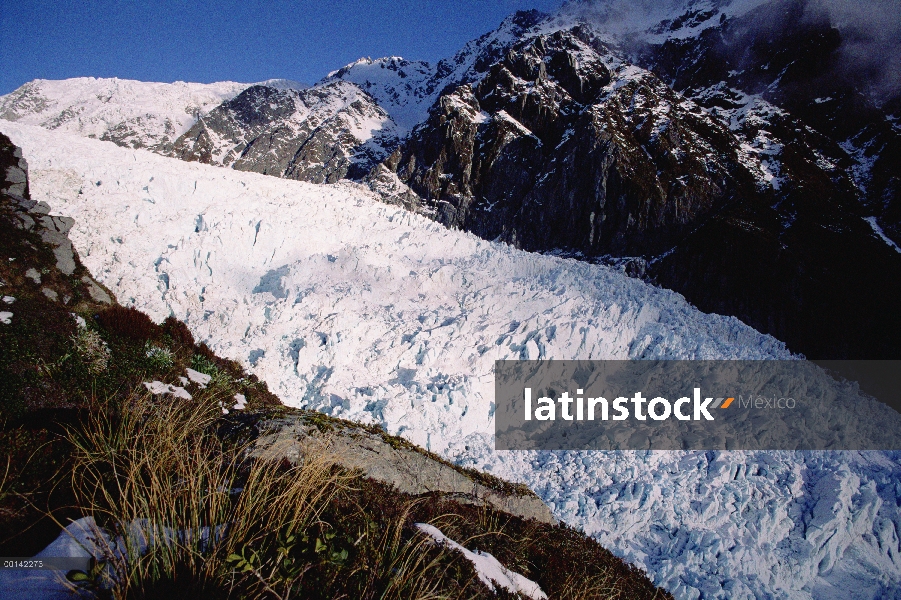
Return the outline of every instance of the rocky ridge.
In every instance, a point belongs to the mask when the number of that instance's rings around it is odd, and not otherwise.
[[[8,218],[14,227],[28,234],[33,234],[51,252],[55,268],[52,273],[46,268],[38,269],[33,266],[23,271],[24,279],[31,285],[40,287],[41,293],[50,300],[74,307],[78,298],[84,298],[89,304],[110,305],[113,301],[110,293],[90,275],[80,262],[67,234],[74,224],[74,219],[64,216],[50,215],[50,207],[44,202],[38,202],[31,199],[28,178],[28,165],[20,148],[13,146],[9,139],[0,134],[0,191],[5,197],[4,208]],[[32,249],[37,251],[32,242]]]
[[[284,90],[265,83],[252,87],[211,111],[180,137],[166,154],[184,159],[317,183],[332,182],[345,178],[360,180],[392,153],[413,128],[427,116],[428,110],[445,87],[480,78],[493,57],[499,56],[507,45],[536,23],[541,15],[535,10],[511,16],[497,29],[469,43],[453,57],[433,65],[420,61],[407,61],[401,58],[362,59],[329,74],[315,86],[302,90]]]
[[[262,421],[258,426],[260,432],[255,451],[263,458],[282,458],[297,461],[305,455],[326,449],[345,468],[358,471],[365,476],[386,484],[402,493],[415,496],[439,494],[465,504],[489,507],[525,519],[531,519],[548,524],[557,524],[549,509],[527,486],[510,484],[486,474],[461,468],[399,437],[389,436],[380,430],[316,414],[288,414]]]
[[[359,178],[387,156],[387,150],[398,143],[397,127],[388,114],[368,95],[355,85],[341,81],[301,90],[283,89],[262,85],[252,86],[204,116],[177,140],[169,154],[182,159],[317,183],[331,183],[344,178]]]

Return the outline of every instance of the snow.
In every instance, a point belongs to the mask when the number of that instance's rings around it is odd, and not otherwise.
[[[407,61],[399,57],[387,57],[373,60],[367,57],[358,60],[338,70],[329,73],[319,85],[340,79],[355,84],[372,96],[399,126],[400,131],[407,132],[426,118],[428,109],[435,98],[434,93],[428,93],[428,83],[434,75],[434,69],[430,64],[419,61]]]
[[[448,538],[436,527],[422,523],[416,523],[416,527],[440,545],[459,552],[472,563],[480,580],[493,591],[499,586],[514,594],[520,594],[535,600],[541,599],[546,600],[547,596],[536,582],[508,569],[489,553],[476,550],[475,552],[471,551],[454,541]]]
[[[195,123],[196,118],[246,89],[251,84],[231,82],[204,84],[179,82],[171,83],[159,83],[109,78],[83,77],[63,80],[34,80],[0,98],[0,118],[101,139],[109,135],[121,138],[130,145],[150,147],[167,141],[171,143]]]
[[[201,389],[205,389],[210,382],[212,378],[210,375],[199,372],[188,367],[186,370],[189,381],[196,383]]]
[[[788,115],[782,109],[764,100],[761,94],[752,95],[730,87],[721,82],[700,92],[696,99],[702,101],[713,96],[726,97],[736,107],[729,109],[718,107],[713,111],[728,124],[731,131],[741,140],[739,155],[739,159],[755,176],[760,186],[768,186],[778,191],[785,182],[782,175],[781,158],[784,146],[774,140],[771,132],[765,129],[773,117]],[[826,166],[827,162],[821,157],[821,166]],[[753,139],[749,132],[753,132]]]
[[[11,304],[15,301],[15,297],[9,296],[3,296],[2,301],[7,304]]]
[[[124,303],[136,305],[158,321],[172,314],[186,322],[196,338],[207,342],[217,353],[242,362],[288,404],[321,410],[336,416],[377,423],[456,462],[530,485],[558,516],[641,568],[679,598],[896,598],[901,587],[901,452],[500,452],[493,450],[493,360],[505,358],[791,358],[783,345],[732,318],[700,313],[676,293],[653,287],[604,267],[559,257],[530,254],[458,232],[379,201],[374,194],[352,183],[322,186],[190,163],[1,120],[0,128],[22,147],[31,167],[31,195],[77,221],[69,234],[85,265]]]
[[[525,32],[515,21],[514,17],[508,17],[496,29],[470,41],[452,57],[445,59],[434,65],[421,61],[411,61],[395,56],[376,59],[362,58],[328,74],[319,85],[336,80],[342,80],[355,83],[373,97],[398,126],[398,135],[404,135],[427,119],[429,110],[447,86],[465,83],[474,83],[482,79],[486,73],[478,71],[480,58],[492,55],[500,57],[502,50],[517,41]]]
[[[901,248],[892,240],[888,237],[879,225],[875,216],[871,216],[864,219],[872,228],[876,235],[897,252],[901,253]]]
[[[185,388],[176,386],[155,380],[151,382],[144,382],[144,386],[154,395],[158,395],[171,394],[177,398],[181,398],[187,400],[191,400],[191,396]]]
[[[223,414],[228,414],[232,410],[242,410],[246,408],[246,397],[242,394],[235,394],[232,402],[224,401],[221,404]]]
[[[861,193],[865,193],[870,183],[872,170],[880,154],[881,149],[877,149],[873,147],[876,142],[871,140],[861,142],[859,135],[839,143],[839,146],[856,162],[851,168],[851,174],[855,182]]]
[[[74,597],[69,590],[65,578],[66,572],[61,570],[28,570],[0,569],[0,597],[9,600],[40,600],[70,599]],[[58,538],[33,558],[88,558],[102,555],[102,550],[95,540],[98,533],[98,529],[92,517],[85,517],[69,524]]]
[[[13,312],[4,311],[0,311],[0,323],[5,324],[11,324],[11,320],[13,316]]]
[[[707,28],[719,25],[720,19],[740,16],[767,2],[768,0],[578,0],[565,3],[559,11],[548,19],[541,28],[542,32],[568,28],[580,23],[586,23],[599,32],[610,42],[634,41],[638,39],[651,43],[662,43],[668,40],[679,40],[695,37]]]
[[[538,139],[531,130],[526,127],[520,122],[511,116],[504,110],[500,110],[492,117],[498,121],[503,121],[511,124],[518,131],[525,136],[534,138],[536,141]]]

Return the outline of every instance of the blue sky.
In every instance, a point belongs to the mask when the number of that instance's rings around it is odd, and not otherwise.
[[[436,60],[451,54],[469,40],[496,27],[503,18],[518,9],[535,8],[547,11],[559,6],[561,0],[407,0],[343,2],[274,0],[267,2],[222,1],[203,3],[172,0],[115,1],[78,1],[0,0],[0,95],[36,78],[55,79],[82,76],[111,77],[158,81],[256,81],[272,78],[289,78],[312,84],[329,72],[363,56],[399,55],[409,59]]]

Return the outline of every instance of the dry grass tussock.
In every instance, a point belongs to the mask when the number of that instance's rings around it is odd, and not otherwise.
[[[85,427],[71,430],[68,437],[75,450],[72,480],[80,505],[89,509],[99,526],[107,533],[106,568],[98,575],[105,580],[97,583],[116,597],[132,596],[160,582],[181,579],[192,586],[215,584],[230,555],[237,554],[273,529],[304,530],[313,523],[331,498],[349,478],[335,469],[326,452],[307,457],[296,465],[241,460],[247,448],[221,441],[210,432],[221,413],[216,401],[172,402],[138,393],[117,413],[97,409]],[[262,579],[262,573],[250,573]]]
[[[71,477],[78,503],[97,522],[96,538],[103,554],[91,572],[72,574],[72,585],[111,598],[189,597],[306,597],[308,585],[342,587],[342,581],[353,582],[353,598],[419,598],[423,600],[452,597],[441,590],[450,575],[446,553],[433,547],[426,536],[402,536],[411,505],[388,526],[376,525],[360,533],[350,553],[334,544],[335,531],[322,517],[337,495],[352,496],[358,478],[336,466],[326,443],[307,449],[296,460],[253,458],[249,442],[222,441],[215,433],[220,398],[197,395],[191,402],[163,400],[145,393],[133,393],[119,411],[97,406],[86,424],[69,430],[67,436],[74,449]]]

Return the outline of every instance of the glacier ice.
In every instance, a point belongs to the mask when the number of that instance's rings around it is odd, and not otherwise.
[[[315,408],[340,417],[375,422],[455,461],[529,484],[561,518],[648,571],[653,580],[681,598],[901,598],[901,452],[499,452],[493,450],[493,360],[503,358],[790,358],[785,346],[732,318],[700,313],[680,296],[598,266],[563,258],[530,254],[454,231],[380,201],[370,192],[352,183],[321,186],[183,162],[100,142],[0,120],[0,128],[24,149],[31,168],[31,194],[76,221],[70,235],[84,263],[124,304],[135,305],[159,320],[173,313],[219,353],[242,362],[288,404]]]

